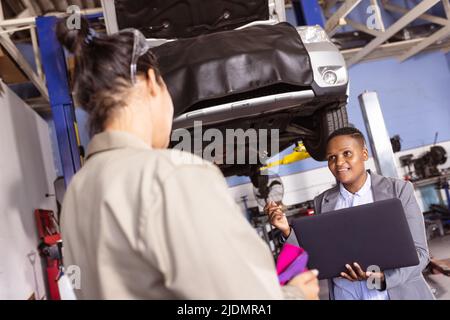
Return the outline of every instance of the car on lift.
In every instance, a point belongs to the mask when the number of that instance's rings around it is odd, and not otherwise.
[[[174,102],[173,136],[187,130],[192,133],[191,152],[200,153],[209,145],[201,135],[200,144],[194,141],[200,137],[195,135],[196,124],[201,123],[201,130],[216,129],[225,134],[227,130],[266,129],[268,135],[265,147],[253,149],[248,138],[238,145],[223,141],[222,153],[217,152],[209,159],[219,165],[225,176],[238,175],[255,176],[266,159],[301,140],[312,157],[320,161],[325,160],[325,149],[326,139],[332,131],[348,125],[346,107],[348,95],[348,75],[344,58],[320,26],[310,26],[294,27],[285,22],[279,22],[279,16],[274,9],[279,5],[278,0],[210,0],[206,1],[190,0],[145,1],[137,0],[103,1],[107,29],[109,33],[132,27],[140,30],[152,45],[153,52],[157,55],[161,72]],[[225,161],[227,154],[242,148],[249,159],[252,151],[259,155],[257,163],[238,163]],[[275,128],[278,133],[275,138],[269,134]],[[272,148],[272,142],[277,142],[277,149]]]

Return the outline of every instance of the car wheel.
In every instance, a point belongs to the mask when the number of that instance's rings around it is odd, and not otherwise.
[[[348,126],[348,117],[346,107],[345,105],[340,107],[319,112],[314,116],[315,130],[318,134],[316,138],[307,138],[303,140],[305,146],[307,150],[311,157],[318,161],[322,161],[326,160],[326,144],[328,136],[334,131],[340,128]]]

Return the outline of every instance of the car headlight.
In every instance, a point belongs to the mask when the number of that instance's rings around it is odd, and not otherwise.
[[[325,83],[332,85],[336,84],[337,80],[337,75],[334,71],[330,70],[327,70],[322,73],[322,77]]]
[[[305,26],[297,27],[297,30],[304,44],[305,43],[313,43],[326,42],[330,42],[330,40],[328,36],[324,30],[318,25],[314,26]]]

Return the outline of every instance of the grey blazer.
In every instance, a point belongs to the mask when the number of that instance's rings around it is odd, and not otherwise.
[[[408,223],[415,245],[420,262],[417,266],[389,270],[385,270],[386,286],[389,296],[391,300],[433,300],[435,298],[424,278],[422,272],[429,262],[429,254],[425,232],[424,221],[422,213],[417,203],[414,193],[414,189],[412,183],[398,179],[384,177],[370,172],[371,176],[373,197],[375,201],[397,198],[402,202]],[[333,211],[336,205],[339,194],[339,187],[338,185],[320,194],[314,200],[316,213]],[[286,241],[292,244],[298,245],[298,241],[293,231]],[[332,280],[328,280],[330,299],[334,299],[334,285]]]

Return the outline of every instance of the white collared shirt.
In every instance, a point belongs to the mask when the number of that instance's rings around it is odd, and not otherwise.
[[[348,280],[340,278],[333,278],[334,286],[334,295],[336,300],[389,300],[389,296],[386,290],[384,291],[379,291],[375,289],[368,289],[366,281],[356,281],[352,282]],[[340,190],[338,200],[334,209],[337,210],[374,202],[371,184],[371,178],[368,172],[366,181],[360,190],[353,194],[344,188],[343,184],[339,184]]]

